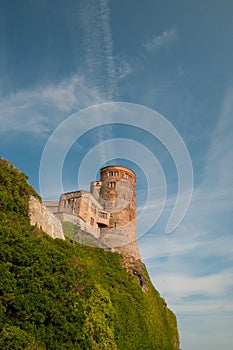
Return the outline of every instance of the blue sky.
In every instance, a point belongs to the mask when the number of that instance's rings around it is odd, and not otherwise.
[[[1,155],[30,176],[30,183],[39,191],[40,164],[42,155],[48,141],[60,125],[66,126],[70,116],[88,107],[98,125],[90,128],[71,144],[63,160],[62,183],[64,190],[77,188],[77,175],[80,171],[81,184],[85,187],[89,180],[95,178],[101,165],[118,161],[136,171],[138,178],[138,200],[139,214],[145,205],[148,210],[141,215],[145,223],[156,221],[146,234],[138,240],[141,255],[149,271],[152,281],[177,315],[182,349],[232,349],[233,301],[233,234],[232,230],[233,218],[233,55],[232,39],[233,31],[233,1],[199,0],[143,0],[108,1],[104,0],[1,0],[0,5],[0,136]],[[184,141],[191,157],[194,175],[193,194],[189,209],[180,225],[170,234],[166,234],[166,226],[176,199],[179,186],[177,163],[163,143],[142,127],[135,126],[140,120],[147,120],[144,115],[135,114],[135,119],[130,125],[123,124],[122,117],[104,125],[105,118],[118,101],[140,105],[158,112],[172,124]],[[58,197],[52,170],[58,160],[54,156],[48,169],[44,169],[48,179],[47,190],[48,197]],[[74,126],[68,124],[74,136],[78,126],[82,131],[87,121],[85,111]],[[65,132],[58,140],[58,149],[63,148],[67,140]],[[105,110],[91,107],[108,101]],[[151,129],[158,127],[151,118]],[[128,141],[119,152],[119,146],[124,144],[123,139]],[[147,194],[154,194],[146,201]]]

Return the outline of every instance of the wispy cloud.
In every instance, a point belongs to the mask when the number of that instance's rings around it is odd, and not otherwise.
[[[66,117],[75,111],[84,108],[102,101],[102,97],[97,89],[91,85],[88,81],[81,76],[75,75],[73,77],[64,80],[57,84],[50,84],[38,87],[33,90],[20,90],[0,99],[0,132],[13,131],[17,131],[32,132],[40,137],[50,132]]]
[[[173,42],[177,39],[177,30],[174,28],[169,30],[164,31],[161,35],[155,35],[148,41],[143,45],[146,49],[147,51],[151,52],[158,49],[163,47],[167,47],[168,45],[169,44]]]
[[[229,287],[233,288],[233,280],[232,282],[233,272],[231,271],[223,271],[216,274],[206,275],[198,277],[191,276],[177,273],[171,274],[159,274],[155,276],[156,282],[159,286],[160,290],[164,293],[168,292],[173,295],[173,298],[181,298],[193,296],[197,295],[208,296],[220,296],[225,294],[229,288]]]
[[[0,14],[0,53],[1,51],[0,58],[0,96],[4,88],[4,84],[6,84],[6,79],[7,71],[6,66],[7,68],[7,56],[6,52],[7,52],[6,48],[7,44],[7,38],[5,32],[5,22],[2,14]]]
[[[233,149],[232,145],[233,135],[233,121],[232,117],[233,105],[233,90],[229,89],[226,94],[220,115],[211,139],[205,158],[205,165],[202,176],[202,180],[194,190],[193,197],[190,208],[179,228],[171,235],[162,234],[163,230],[163,221],[159,227],[155,226],[151,233],[139,240],[140,252],[144,258],[153,282],[167,299],[168,303],[175,312],[180,314],[180,319],[183,320],[185,314],[192,315],[196,317],[218,314],[225,316],[232,311],[233,305],[232,293],[233,287],[232,279],[233,275],[232,263],[233,247],[232,227],[233,223],[232,213],[233,209],[233,191],[232,187],[233,179]],[[169,197],[164,211],[169,211],[174,198]],[[212,326],[214,331],[220,324],[220,320]],[[153,203],[151,203],[151,215],[153,215]],[[155,210],[157,205],[155,202]]]
[[[114,100],[118,95],[116,71],[113,53],[113,44],[110,23],[110,11],[108,5],[108,0],[83,0],[81,3],[81,19],[83,27],[83,39],[85,51],[86,61],[90,77],[103,94],[105,95],[108,100]]]
[[[227,92],[223,105],[220,117],[217,124],[212,136],[212,140],[210,146],[206,155],[206,164],[204,173],[203,178],[202,187],[205,188],[207,187],[210,191],[212,193],[216,191],[216,189],[232,188],[233,178],[233,149],[232,145],[233,135],[233,120],[232,116],[233,106],[233,88]]]
[[[113,101],[118,98],[117,74],[113,51],[113,43],[110,24],[111,15],[108,5],[108,0],[81,0],[80,7],[81,21],[83,29],[83,43],[87,68],[87,72],[90,80],[102,97],[102,101],[100,102]],[[101,131],[97,131],[97,136],[98,142],[101,143],[104,139]],[[101,146],[100,151],[102,161],[106,160],[105,150]],[[111,135],[111,129],[108,134]]]
[[[195,315],[198,314],[207,315],[205,316],[210,317],[210,314],[216,313],[217,312],[218,314],[220,309],[222,314],[226,312],[228,312],[232,314],[233,308],[233,301],[228,298],[221,299],[222,292],[219,299],[217,296],[216,298],[212,299],[205,298],[204,300],[188,301],[179,304],[178,308],[177,306],[177,311],[180,313],[191,313]],[[229,286],[226,283],[227,287]]]
[[[119,80],[123,80],[128,76],[134,71],[134,66],[125,58],[121,58],[123,59],[119,60],[117,67],[117,74],[118,72],[117,79]]]

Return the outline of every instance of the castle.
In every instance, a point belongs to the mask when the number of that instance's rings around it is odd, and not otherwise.
[[[120,253],[125,256],[129,256],[139,260],[140,257],[136,241],[136,176],[134,172],[126,167],[115,165],[117,166],[106,166],[100,170],[100,180],[91,182],[90,187],[90,192],[82,190],[75,191],[62,194],[60,198],[58,208],[54,204],[54,209],[52,202],[45,204],[54,214],[61,221],[71,222],[79,226],[81,230],[91,234],[102,242],[112,250]]]

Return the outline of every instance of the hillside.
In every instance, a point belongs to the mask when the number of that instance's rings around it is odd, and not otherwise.
[[[5,160],[0,159],[0,349],[26,349],[30,350],[59,349],[88,349],[151,350],[156,349],[173,350],[178,348],[178,334],[175,316],[164,304],[158,293],[151,284],[144,265],[140,262],[126,261],[118,253],[111,253],[100,248],[84,246],[69,240],[53,239],[37,228],[30,225],[28,214],[28,203],[30,195],[39,197],[27,182],[27,177]]]

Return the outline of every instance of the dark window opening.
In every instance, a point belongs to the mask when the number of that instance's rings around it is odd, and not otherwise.
[[[100,212],[99,214],[101,218],[105,218],[106,219],[107,218],[107,214],[103,212]]]
[[[98,227],[101,228],[108,227],[108,225],[107,224],[99,223],[98,222]]]

